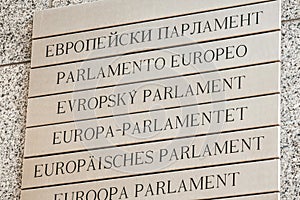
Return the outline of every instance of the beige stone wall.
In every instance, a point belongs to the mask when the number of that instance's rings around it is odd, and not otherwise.
[[[97,0],[1,0],[0,5],[0,118],[0,200],[19,199],[20,193],[22,170],[22,159],[23,155],[26,114],[27,97],[31,50],[32,17],[34,10],[48,9],[54,7],[61,7],[76,4],[92,2]],[[281,196],[283,200],[300,199],[300,87],[300,0],[282,0],[282,52],[281,83],[281,117],[282,121],[281,142]]]

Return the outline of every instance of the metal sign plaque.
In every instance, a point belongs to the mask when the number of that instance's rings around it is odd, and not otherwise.
[[[201,0],[163,0],[106,0],[93,3],[41,11],[35,13],[26,132],[21,200],[90,200],[145,199],[196,199],[279,200],[279,135],[280,51],[280,1],[276,0]]]

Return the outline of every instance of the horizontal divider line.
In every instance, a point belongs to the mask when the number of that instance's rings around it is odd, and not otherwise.
[[[182,168],[180,169],[168,170],[156,172],[152,172],[141,174],[128,175],[124,176],[115,177],[98,179],[81,181],[77,181],[66,183],[61,183],[48,185],[42,186],[29,187],[25,188],[21,188],[21,190],[31,190],[45,188],[62,186],[78,184],[91,183],[91,182],[104,181],[119,179],[124,179],[134,177],[148,176],[150,175],[161,174],[177,172],[183,171],[187,171],[201,169],[211,168],[215,168],[225,166],[229,166],[243,164],[254,163],[263,161],[278,160],[279,160],[279,157],[273,157],[275,158],[270,158],[254,160],[249,160],[245,161],[237,162],[222,164],[211,165],[199,167]]]
[[[122,24],[109,26],[94,28],[77,31],[68,32],[66,33],[54,34],[45,36],[37,37],[33,37],[32,40],[38,40],[67,35],[71,35],[81,33],[87,32],[91,32],[99,30],[114,28],[118,27],[127,26],[138,24],[151,22],[164,20],[168,19],[177,18],[194,15],[211,12],[215,12],[217,11],[224,10],[241,7],[251,6],[251,5],[268,3],[269,2],[273,2],[277,0],[265,0],[267,1],[249,3],[242,5],[229,6],[221,8],[217,8],[208,10],[190,13],[183,14],[170,16],[166,17],[157,18],[153,19],[145,20],[135,22],[131,22]]]
[[[44,65],[31,67],[31,70],[42,68],[58,66],[59,65],[76,63],[80,62],[96,60],[101,59],[118,57],[123,56],[132,55],[136,54],[149,52],[163,50],[175,48],[180,47],[188,46],[198,44],[202,44],[206,43],[219,41],[232,39],[241,37],[245,37],[255,35],[280,31],[282,29],[272,29],[274,30],[263,31],[252,33],[245,34],[234,36],[226,36],[222,38],[212,39],[201,41],[188,43],[176,45],[173,45],[165,47],[155,48],[143,50],[134,51],[125,53],[121,53],[112,55],[103,56],[92,58],[83,59],[70,61]]]
[[[275,190],[275,191],[262,192],[258,193],[252,193],[240,195],[234,195],[222,197],[211,198],[207,199],[208,198],[204,199],[196,199],[199,200],[212,200],[225,199],[237,197],[245,197],[263,195],[268,194],[279,193],[279,190]]]
[[[54,125],[64,124],[77,122],[93,120],[98,119],[102,119],[114,117],[130,115],[135,114],[148,113],[156,111],[167,110],[171,110],[171,109],[187,107],[201,105],[205,105],[215,103],[225,102],[230,101],[234,101],[244,99],[246,99],[258,97],[269,96],[273,95],[280,94],[280,92],[274,92],[272,93],[271,93],[256,95],[240,97],[229,99],[225,99],[221,100],[211,101],[203,103],[197,103],[193,104],[176,106],[163,108],[150,110],[140,111],[133,112],[129,113],[124,113],[120,114],[110,115],[99,117],[88,118],[84,119],[69,121],[60,122],[45,124],[30,126],[26,126],[27,129]]]
[[[31,60],[23,60],[25,61],[16,62],[8,63],[0,64],[0,68],[10,66],[16,65],[27,64],[31,62]]]
[[[285,23],[291,22],[298,21],[300,20],[300,17],[296,18],[288,19],[285,19],[280,22]]]
[[[31,99],[58,95],[72,93],[87,91],[94,90],[103,89],[107,88],[123,86],[127,85],[131,85],[140,83],[144,83],[169,79],[174,79],[174,78],[191,76],[205,74],[220,71],[226,71],[234,69],[245,68],[262,65],[270,64],[278,62],[280,62],[280,60],[272,60],[272,61],[257,63],[246,65],[236,66],[230,67],[223,69],[217,69],[209,70],[201,72],[196,72],[187,74],[183,74],[174,76],[164,77],[151,79],[145,80],[137,81],[126,83],[117,84],[104,86],[95,87],[83,89],[73,90],[48,94],[38,95],[29,96],[28,98]]]
[[[46,154],[31,156],[24,156],[24,159],[40,158],[47,157],[69,154],[73,154],[91,151],[95,151],[107,149],[112,149],[121,147],[136,146],[140,146],[140,145],[156,143],[162,142],[175,140],[179,140],[191,138],[202,138],[202,137],[225,134],[233,133],[241,131],[246,131],[250,130],[263,129],[275,127],[279,126],[279,124],[270,124],[272,125],[260,126],[252,127],[239,129],[235,129],[223,131],[214,132],[202,134],[198,134],[185,136],[177,137],[165,138],[153,140],[149,141],[137,142],[122,144],[110,145],[112,146],[98,147],[90,148],[78,150],[67,151],[55,153]]]

